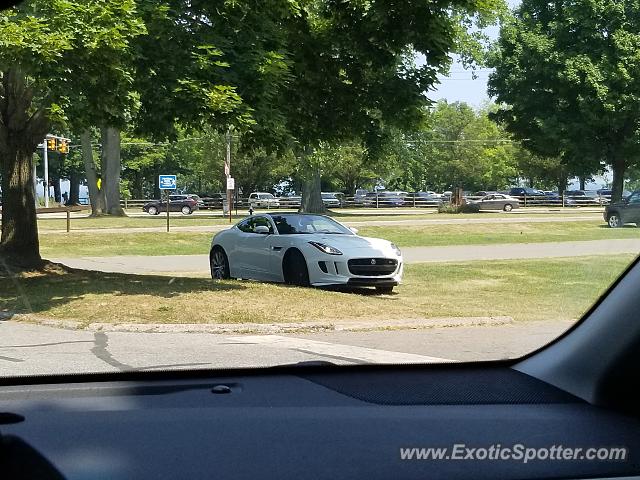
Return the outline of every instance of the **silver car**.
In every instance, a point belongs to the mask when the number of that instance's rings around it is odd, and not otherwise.
[[[516,208],[519,208],[519,202],[517,198],[503,194],[491,194],[483,197],[479,200],[473,201],[469,201],[469,203],[478,205],[481,210],[501,210],[508,212]]]

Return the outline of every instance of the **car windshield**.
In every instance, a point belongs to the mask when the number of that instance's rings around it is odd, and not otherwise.
[[[364,0],[24,0],[0,13],[0,376],[70,373],[252,367],[315,362],[340,364],[458,362],[517,358],[560,336],[591,309],[640,253],[640,194],[640,157],[640,1],[622,0],[604,2]]]
[[[314,234],[318,233],[327,234],[353,235],[352,231],[328,217],[316,215],[307,215],[289,214],[287,215],[271,215],[272,218],[280,235],[307,234]]]

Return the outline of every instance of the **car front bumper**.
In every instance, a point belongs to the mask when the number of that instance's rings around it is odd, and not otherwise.
[[[310,283],[314,286],[335,286],[344,285],[365,287],[384,286],[395,286],[400,284],[402,279],[404,265],[402,257],[385,257],[391,260],[397,260],[397,267],[393,272],[387,275],[356,275],[351,272],[348,265],[348,259],[342,258],[329,258],[325,260],[309,262],[308,266]],[[321,266],[321,262],[324,263],[324,270]]]

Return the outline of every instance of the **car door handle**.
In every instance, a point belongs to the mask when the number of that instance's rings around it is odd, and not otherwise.
[[[274,251],[281,251],[282,249],[282,247],[280,246],[271,246],[270,249]]]

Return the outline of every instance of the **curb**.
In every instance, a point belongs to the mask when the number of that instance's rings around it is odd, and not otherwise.
[[[472,317],[392,320],[382,321],[369,320],[286,323],[275,324],[271,323],[207,324],[157,324],[119,323],[115,324],[98,322],[88,324],[71,320],[60,320],[36,317],[29,315],[14,315],[13,320],[57,328],[102,332],[155,333],[197,333],[220,334],[272,334],[295,333],[340,332],[354,332],[392,330],[408,330],[438,328],[473,327],[482,326],[495,326],[513,324],[514,320],[510,317],[503,316],[495,317]]]

